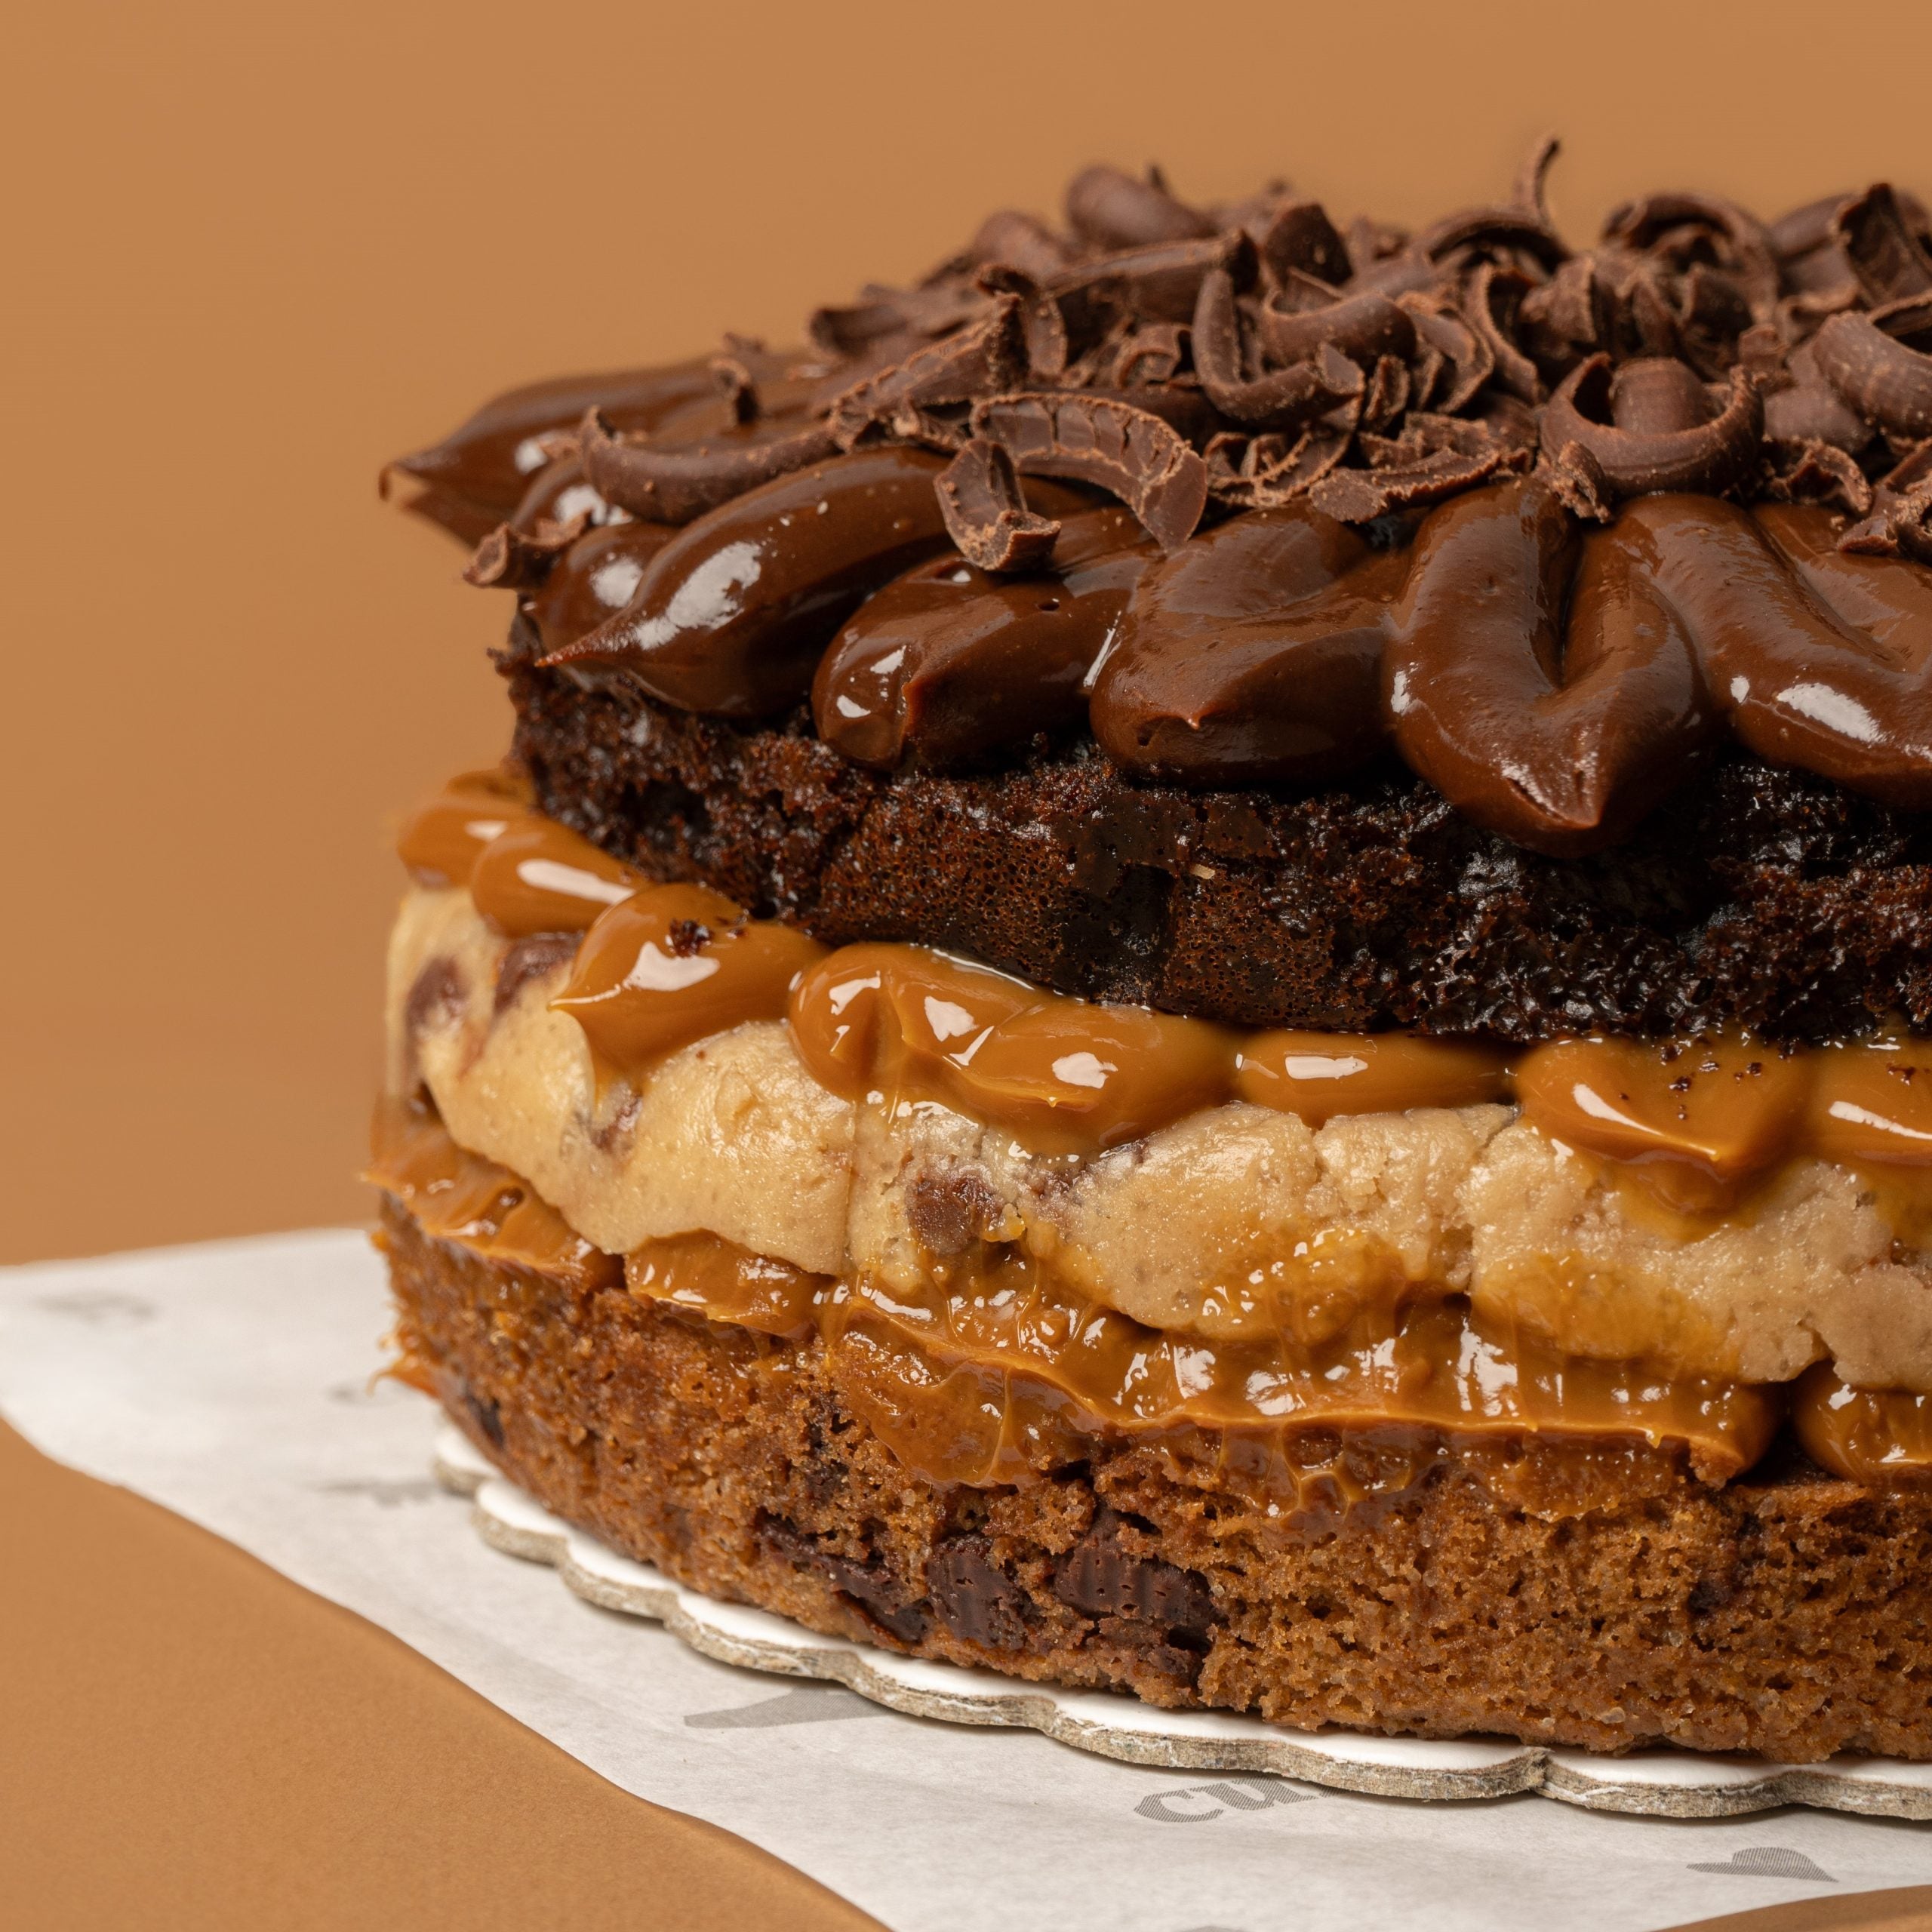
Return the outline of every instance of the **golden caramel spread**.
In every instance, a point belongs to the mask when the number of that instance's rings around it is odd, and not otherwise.
[[[1792,1421],[1801,1444],[1818,1465],[1849,1480],[1872,1487],[1932,1479],[1932,1396],[1909,1392],[1857,1389],[1844,1383],[1828,1364],[1820,1364],[1799,1380],[1792,1394]]]
[[[578,1022],[600,1066],[633,1078],[645,1075],[670,1052],[750,1020],[783,1017],[795,981],[824,956],[826,949],[795,929],[774,921],[749,920],[733,902],[699,885],[664,884],[635,892],[597,919],[579,948],[568,981],[549,1004]]]
[[[574,1281],[593,1284],[616,1278],[617,1263],[581,1237],[525,1181],[506,1168],[464,1150],[449,1136],[432,1109],[387,1097],[379,1103],[372,1126],[371,1161],[364,1178],[401,1201],[427,1234],[459,1242],[488,1260],[531,1268]]]
[[[1448,1303],[1410,1310],[1392,1326],[1367,1319],[1309,1346],[1286,1334],[1239,1343],[1151,1330],[1078,1294],[1024,1251],[988,1247],[974,1263],[937,1265],[917,1289],[808,1275],[703,1235],[647,1244],[626,1260],[631,1291],[720,1321],[796,1339],[816,1332],[860,1367],[866,1417],[915,1472],[934,1480],[979,1484],[1014,1481],[1040,1463],[1076,1457],[1078,1432],[1164,1433],[1181,1429],[1287,1434],[1387,1427],[1490,1435],[1552,1434],[1684,1444],[1700,1476],[1724,1481],[1758,1459],[1777,1425],[1780,1405],[1767,1392],[1703,1378],[1663,1379],[1618,1365],[1568,1361],[1483,1332],[1463,1309]]]

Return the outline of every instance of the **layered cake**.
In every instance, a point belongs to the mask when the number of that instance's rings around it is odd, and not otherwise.
[[[406,822],[375,1157],[401,1359],[487,1457],[554,1512],[693,1587],[894,1651],[1309,1727],[1764,1752],[1932,1756],[1932,226],[1918,202],[1883,184],[1764,220],[1708,195],[1653,194],[1574,247],[1545,208],[1546,147],[1509,198],[1408,232],[1273,188],[1222,207],[1104,166],[1072,182],[1060,223],[1003,211],[923,280],[817,312],[798,349],[742,339],[676,366],[549,382],[503,395],[389,480],[473,549],[467,577],[507,593],[513,746],[500,768],[458,777]]]

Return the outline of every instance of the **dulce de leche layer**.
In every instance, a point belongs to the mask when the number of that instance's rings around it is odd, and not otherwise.
[[[1214,1344],[1159,1334],[1078,1295],[1023,1254],[989,1253],[975,1266],[938,1263],[917,1292],[815,1275],[703,1232],[645,1244],[620,1263],[585,1244],[519,1176],[457,1146],[426,1106],[389,1101],[377,1109],[368,1179],[402,1202],[425,1232],[497,1263],[534,1269],[592,1292],[617,1288],[704,1319],[793,1341],[818,1337],[840,1357],[841,1390],[913,1472],[931,1480],[977,1484],[1013,1481],[1081,1455],[1081,1436],[1100,1432],[1144,1438],[1198,1456],[1205,1446],[1239,1478],[1293,1481],[1311,1520],[1358,1503],[1364,1464],[1340,1453],[1341,1438],[1368,1438],[1384,1486],[1392,1456],[1412,1481],[1436,1458],[1534,1434],[1574,1447],[1580,1479],[1614,1481],[1629,1472],[1617,1457],[1629,1444],[1681,1450],[1703,1480],[1727,1481],[1758,1460],[1786,1407],[1784,1392],[1698,1377],[1662,1378],[1621,1365],[1563,1360],[1518,1336],[1503,1342],[1454,1305],[1414,1311],[1385,1335],[1334,1335],[1315,1353],[1261,1343]],[[1853,1389],[1821,1365],[1789,1392],[1789,1415],[1801,1444],[1821,1467],[1867,1486],[1932,1480],[1932,1397]]]
[[[695,885],[656,884],[524,803],[505,780],[461,780],[405,825],[401,855],[420,881],[467,886],[478,912],[506,938],[580,934],[568,982],[552,1004],[577,1020],[603,1072],[637,1083],[669,1053],[751,1019],[786,1020],[806,1067],[827,1089],[854,1100],[874,1093],[937,1101],[1008,1131],[1038,1151],[1086,1157],[1140,1137],[1198,1110],[1237,1099],[1319,1122],[1338,1115],[1513,1100],[1551,1138],[1595,1160],[1689,1226],[1734,1211],[1783,1163],[1807,1155],[1867,1174],[1913,1246],[1925,1226],[1932,1166],[1932,1044],[1903,1037],[1784,1050],[1743,1039],[1649,1041],[1585,1037],[1516,1051],[1420,1036],[1239,1031],[1150,1010],[1074,1000],[924,948],[891,943],[825,949],[780,922],[752,920],[723,896]]]

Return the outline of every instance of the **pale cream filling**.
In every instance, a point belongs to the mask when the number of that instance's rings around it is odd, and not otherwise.
[[[934,1249],[961,1232],[1023,1244],[1084,1292],[1150,1326],[1229,1339],[1278,1327],[1313,1342],[1412,1292],[1465,1292],[1478,1312],[1584,1356],[1659,1360],[1680,1371],[1755,1381],[1784,1380],[1825,1358],[1854,1383],[1932,1391],[1932,1272],[1915,1257],[1895,1261],[1891,1229],[1854,1174],[1815,1159],[1792,1161],[1743,1213],[1695,1240],[1649,1225],[1602,1171],[1500,1106],[1345,1116],[1312,1130],[1296,1116],[1237,1103],[1195,1114],[1143,1140],[1084,1161],[1035,1155],[1003,1132],[928,1102],[854,1108],[807,1074],[781,1022],[750,1023],[672,1055],[637,1093],[620,1085],[600,1096],[581,1029],[546,1007],[562,969],[529,982],[497,1014],[493,988],[506,943],[483,924],[464,891],[414,890],[401,907],[389,955],[390,1084],[400,1093],[423,1081],[457,1141],[522,1174],[586,1238],[615,1254],[663,1236],[703,1229],[816,1272],[866,1272],[887,1285],[922,1278]],[[451,974],[459,996],[407,1023],[411,990],[429,967]]]

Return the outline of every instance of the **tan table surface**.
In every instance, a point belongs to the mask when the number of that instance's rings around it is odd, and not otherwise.
[[[1766,211],[1884,174],[1928,189],[1922,100],[1932,17],[1761,5],[1281,7],[832,5],[807,12],[617,4],[262,6],[186,0],[165,8],[84,0],[29,11],[9,29],[0,137],[10,183],[5,364],[7,731],[0,801],[8,911],[0,955],[0,1260],[17,1260],[365,1217],[355,1173],[373,1078],[382,935],[398,884],[386,843],[396,812],[448,771],[497,755],[508,713],[483,654],[503,626],[502,600],[462,589],[455,549],[375,502],[379,461],[441,434],[489,392],[540,374],[687,354],[733,328],[786,340],[814,303],[921,271],[1003,202],[1048,208],[1081,162],[1163,161],[1183,193],[1228,195],[1282,172],[1336,208],[1412,220],[1502,192],[1537,132],[1564,134],[1555,199],[1579,236],[1625,194],[1681,184],[1735,195]],[[453,1923],[857,1924],[857,1915],[740,1842],[620,1795],[383,1636],[165,1513],[53,1467],[0,1437],[7,1584],[0,1592],[0,1924]],[[141,1601],[107,1590],[98,1552],[108,1537],[137,1539],[155,1567]],[[1843,1900],[1755,1924],[1890,1924]]]

